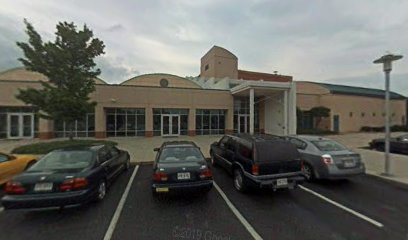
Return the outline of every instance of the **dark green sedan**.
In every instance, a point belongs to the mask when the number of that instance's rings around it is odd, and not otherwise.
[[[115,147],[106,145],[97,145],[99,146],[76,147],[65,148],[53,151],[47,154],[31,167],[20,175],[16,176],[5,185],[5,191],[6,195],[2,198],[2,204],[6,210],[11,209],[19,209],[42,208],[72,206],[81,205],[93,201],[101,201],[105,198],[108,188],[115,178],[125,170],[129,169],[130,163],[130,158],[128,152],[120,150]]]
[[[213,183],[212,173],[210,167],[199,148],[195,143],[187,141],[174,141],[163,143],[161,147],[153,149],[158,152],[153,166],[152,185],[152,190],[154,195],[161,193],[194,191],[195,192],[203,192],[205,193],[211,190]]]

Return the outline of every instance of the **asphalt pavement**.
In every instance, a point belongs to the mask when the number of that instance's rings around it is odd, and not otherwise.
[[[246,194],[239,193],[233,188],[232,179],[223,169],[215,168],[213,172],[216,183],[238,212],[263,239],[386,239],[408,239],[408,185],[392,183],[370,176],[364,176],[342,181],[322,181],[304,184],[304,188],[278,191],[266,191],[254,190]],[[150,189],[151,173],[151,165],[140,166],[130,187],[129,195],[125,196],[123,208],[117,222],[113,226],[112,239],[252,239],[246,227],[214,187],[207,195],[186,193],[179,195],[160,198],[153,197]],[[72,209],[39,211],[0,211],[0,239],[14,240],[19,239],[76,239],[103,239],[115,213],[133,172],[133,168],[116,179],[103,202]],[[381,226],[374,224],[370,220],[381,223]]]

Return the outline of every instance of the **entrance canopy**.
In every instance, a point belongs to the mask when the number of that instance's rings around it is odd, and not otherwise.
[[[296,134],[296,91],[294,82],[246,81],[230,89],[231,93],[234,97],[249,98],[249,106],[250,110],[249,119],[249,133],[253,135],[255,127],[255,105],[259,103],[260,115],[260,122],[263,122],[263,131],[268,134],[281,135]]]

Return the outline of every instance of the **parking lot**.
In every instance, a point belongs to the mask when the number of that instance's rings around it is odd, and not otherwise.
[[[80,207],[60,210],[32,211],[0,211],[0,226],[2,238],[10,240],[19,239],[161,239],[250,239],[258,236],[265,239],[407,239],[408,235],[408,186],[387,182],[373,176],[364,176],[342,181],[330,182],[326,181],[304,184],[301,188],[276,192],[255,190],[247,194],[238,193],[233,187],[231,177],[223,170],[217,168],[213,170],[215,182],[220,191],[214,188],[206,196],[185,194],[181,196],[172,196],[164,198],[153,198],[150,187],[151,179],[151,165],[141,165],[121,175],[115,182],[103,202]],[[125,191],[129,185],[129,192]]]

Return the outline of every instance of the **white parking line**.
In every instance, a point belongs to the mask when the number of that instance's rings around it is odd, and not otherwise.
[[[218,185],[214,182],[214,185],[217,190],[228,206],[234,214],[238,219],[244,226],[254,239],[259,240],[263,239],[262,238],[249,223],[241,214],[228,198]]]
[[[345,206],[334,201],[312,190],[303,186],[299,185],[300,188],[332,204],[364,220],[380,228],[382,228],[384,225],[381,223],[370,218],[351,209],[346,207]]]
[[[139,165],[137,165],[134,170],[130,179],[121,198],[117,208],[111,220],[110,224],[106,233],[105,232],[104,240],[109,240],[111,239],[117,223],[118,221],[124,206],[126,200],[130,190],[132,184],[139,167]]]

